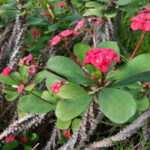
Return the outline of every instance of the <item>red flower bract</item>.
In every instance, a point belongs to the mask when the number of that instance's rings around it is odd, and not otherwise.
[[[31,34],[33,34],[36,38],[40,33],[40,31],[36,29],[32,31]]]
[[[98,21],[96,22],[102,23],[105,21],[99,18],[93,17],[92,17],[88,19],[89,22]]]
[[[65,137],[69,138],[70,136],[70,134],[66,129],[63,134]]]
[[[10,136],[6,138],[5,141],[7,143],[13,141],[14,141],[14,137],[12,135],[8,135]]]
[[[21,138],[22,142],[26,143],[27,141],[27,140],[26,136],[24,136]]]
[[[0,73],[4,76],[6,76],[11,72],[11,68],[9,67],[5,67],[7,68],[3,69],[2,73]]]
[[[56,4],[61,7],[62,7],[66,6],[66,3],[63,2]]]
[[[84,23],[84,19],[81,19],[77,24],[77,25],[74,30],[75,31],[76,31],[82,27]]]
[[[61,41],[61,36],[57,35],[56,36],[55,35],[49,43],[53,46],[55,46],[58,42],[59,44],[60,39]]]
[[[24,88],[24,84],[21,84],[18,88],[17,93],[21,93]]]
[[[92,64],[93,65],[101,71],[104,72],[106,72],[109,67],[111,62],[112,62],[112,60],[117,63],[121,60],[120,59],[117,55],[113,49],[108,49],[104,48],[106,49],[96,49],[87,51],[86,56],[84,60],[84,65],[88,64]]]
[[[58,93],[61,86],[64,85],[63,81],[62,80],[58,82],[57,82],[50,87],[50,89],[54,92],[52,93],[57,94]]]
[[[58,34],[61,36],[66,37],[72,34],[74,32],[71,30],[67,30],[69,29],[65,30]]]

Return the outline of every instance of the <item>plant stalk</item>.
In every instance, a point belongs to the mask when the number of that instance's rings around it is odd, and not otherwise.
[[[132,60],[140,45],[144,37],[146,32],[144,31],[136,47],[131,56],[132,57],[130,57],[128,62]]]

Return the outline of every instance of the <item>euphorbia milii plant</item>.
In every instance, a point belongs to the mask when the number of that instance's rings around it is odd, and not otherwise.
[[[135,51],[133,53],[129,62],[121,66],[123,63],[120,58],[120,51],[116,42],[112,41],[107,41],[96,44],[95,37],[95,33],[98,23],[105,23],[102,19],[93,17],[88,19],[92,26],[93,26],[92,31],[84,25],[85,20],[82,18],[74,29],[68,29],[63,31],[56,35],[49,41],[52,46],[61,46],[65,48],[72,58],[72,59],[62,56],[55,56],[49,59],[46,66],[41,66],[36,62],[31,54],[23,58],[19,66],[19,72],[15,72],[6,76],[4,75],[10,72],[4,70],[0,77],[0,81],[7,85],[3,87],[3,91],[6,95],[6,98],[11,101],[17,98],[21,94],[18,104],[18,110],[28,113],[35,113],[39,114],[48,112],[54,109],[57,119],[57,124],[58,128],[68,131],[71,121],[83,115],[83,114],[94,99],[98,102],[99,106],[106,117],[107,117],[114,123],[121,124],[133,120],[138,116],[134,113],[140,113],[148,108],[147,106],[142,109],[139,109],[139,98],[143,103],[143,96],[145,102],[149,99],[141,92],[144,87],[145,90],[145,82],[150,82],[150,54],[142,54],[133,58]],[[135,30],[138,28],[144,30],[143,33],[148,32],[148,28],[145,23],[149,25],[148,10],[142,16],[141,14],[131,19],[131,21],[135,21],[136,23],[132,23],[131,28]],[[80,34],[78,30],[84,30],[89,33],[93,42],[93,47],[84,43],[77,43],[71,48],[69,44],[73,37]],[[44,79],[47,90],[40,90],[37,88],[39,83],[43,81]],[[137,23],[142,23],[143,24],[137,27]],[[71,134],[67,134],[68,138]],[[138,96],[134,94],[137,93],[138,91]],[[140,17],[143,16],[144,19]]]

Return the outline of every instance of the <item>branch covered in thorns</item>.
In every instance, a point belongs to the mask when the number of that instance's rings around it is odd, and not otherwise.
[[[101,148],[112,147],[114,144],[119,142],[125,140],[130,137],[135,133],[136,133],[137,130],[145,124],[145,123],[150,117],[150,107],[149,110],[148,110],[145,112],[138,118],[132,123],[125,128],[121,131],[115,135],[104,139],[98,142],[93,142],[95,143],[91,144],[84,149],[86,150],[96,150]]]

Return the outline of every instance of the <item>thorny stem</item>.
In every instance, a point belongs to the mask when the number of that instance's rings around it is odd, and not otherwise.
[[[132,60],[140,45],[144,37],[146,32],[144,31],[136,47],[131,56],[132,57],[130,57],[128,62]]]
[[[96,49],[96,44],[95,35],[96,27],[94,22],[93,27],[93,33],[92,38],[93,36],[93,41],[94,49]]]
[[[29,93],[37,97],[47,103],[51,104],[52,105],[56,105],[56,103],[51,102],[44,99],[37,95],[31,91],[26,91],[28,90],[23,89],[24,91]]]

